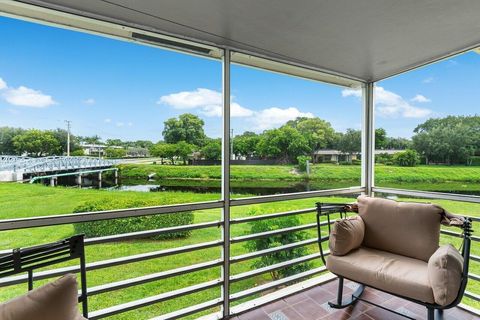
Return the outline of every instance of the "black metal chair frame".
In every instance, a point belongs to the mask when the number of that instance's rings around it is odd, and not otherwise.
[[[33,290],[33,272],[34,270],[74,259],[79,259],[80,265],[81,287],[81,293],[77,299],[82,305],[83,316],[87,319],[88,313],[88,305],[85,261],[84,242],[84,235],[80,234],[57,242],[32,247],[12,249],[12,253],[0,256],[0,278],[17,274],[27,272],[28,276],[28,290]]]
[[[462,243],[461,252],[464,261],[462,273],[462,279],[459,291],[455,300],[450,304],[443,306],[436,304],[427,303],[370,286],[372,288],[421,305],[427,307],[427,312],[428,320],[439,320],[443,319],[443,310],[457,306],[461,301],[467,285],[470,255],[470,251],[471,241],[470,237],[472,233],[472,220],[465,216],[463,225],[461,227],[463,231],[462,236]],[[325,266],[327,253],[322,249],[322,243],[328,240],[330,236],[322,237],[321,230],[321,216],[327,216],[328,235],[330,235],[332,221],[330,215],[338,213],[341,220],[347,217],[347,213],[352,211],[346,210],[351,204],[339,204],[317,203],[317,220],[318,242],[321,258]],[[329,304],[332,308],[339,309],[349,307],[359,301],[362,301],[409,319],[416,320],[406,315],[364,299],[361,297],[367,284],[360,283],[358,288],[351,295],[347,301],[342,301],[343,295],[343,283],[345,277],[337,275],[338,280],[337,303],[329,302]],[[357,281],[346,278],[347,279],[358,283]]]

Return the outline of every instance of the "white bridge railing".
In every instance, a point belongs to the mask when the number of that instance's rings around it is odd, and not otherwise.
[[[34,173],[42,173],[55,171],[72,170],[92,168],[99,168],[110,167],[118,163],[118,160],[108,160],[90,157],[67,156],[56,156],[35,158],[16,156],[0,156],[0,171],[20,172],[25,174]]]

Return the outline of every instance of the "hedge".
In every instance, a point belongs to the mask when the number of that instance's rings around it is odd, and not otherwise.
[[[118,234],[169,227],[192,224],[194,220],[194,216],[192,212],[182,212],[166,214],[162,214],[125,218],[104,220],[74,224],[75,233],[83,233],[87,237],[97,237]],[[79,206],[74,209],[74,213],[112,210],[119,209],[134,208],[152,206],[158,205],[158,203],[152,201],[132,200],[103,200],[101,201],[91,201]],[[177,232],[165,233],[150,237],[151,239],[162,240],[166,239],[185,238],[190,236],[191,231],[179,231]]]

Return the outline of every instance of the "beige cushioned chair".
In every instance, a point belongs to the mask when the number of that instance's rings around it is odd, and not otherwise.
[[[355,205],[327,205],[317,204],[318,213],[317,217],[320,240],[320,217],[326,214],[330,222],[330,213],[341,212],[341,219],[337,220],[330,231],[330,255],[326,257],[320,244],[320,250],[327,269],[339,277],[338,303],[329,303],[333,308],[347,307],[359,300],[365,286],[369,286],[424,305],[428,310],[428,319],[434,319],[437,309],[437,317],[441,318],[443,309],[450,308],[459,303],[464,292],[467,280],[470,245],[471,220],[447,214],[441,207],[432,204],[399,202],[386,199],[360,196]],[[464,242],[462,255],[451,245],[439,246],[440,230],[441,223],[464,227]],[[342,303],[343,278],[362,284],[346,303]],[[346,210],[353,208],[358,216],[346,217]]]
[[[0,305],[0,320],[82,320],[87,319],[81,316],[78,309],[78,293],[76,275],[69,274],[62,277],[39,288],[33,290],[22,296],[18,297]]]
[[[0,305],[0,320],[75,320],[86,319],[88,315],[86,272],[84,244],[84,235],[80,234],[57,242],[31,247],[13,249],[10,253],[0,256],[0,278],[14,276],[27,272],[28,293]],[[76,276],[71,274],[62,277],[37,289],[33,289],[34,271],[38,269],[64,262],[71,260],[78,260],[80,265],[80,296],[77,286]],[[79,313],[78,307],[80,301],[82,305],[83,318]]]

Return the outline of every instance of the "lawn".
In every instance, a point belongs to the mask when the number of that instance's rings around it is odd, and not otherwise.
[[[421,182],[480,182],[480,167],[470,166],[444,166],[424,165],[413,167],[386,166],[377,164],[375,172],[376,182],[383,182],[405,183],[412,182],[416,183]],[[156,173],[155,179],[221,179],[221,166],[189,166],[155,165],[149,164],[137,165],[120,165],[121,178],[130,179],[145,179],[150,173]],[[308,177],[303,173],[298,172],[296,166],[290,165],[231,165],[231,180],[304,180]],[[360,166],[356,165],[312,164],[310,180],[337,181],[359,181],[361,173]]]
[[[37,185],[0,183],[0,219],[69,213],[77,206],[91,200],[131,198],[158,201],[158,205],[213,200],[219,199],[219,194],[210,193],[202,194],[187,192],[159,192],[155,193],[125,192],[57,187],[53,188]],[[98,285],[212,260],[220,258],[220,248],[213,248],[190,253],[177,255],[93,271],[88,274],[89,287]],[[220,267],[210,269],[95,296],[90,298],[91,310],[95,310],[211,280],[220,277]],[[182,246],[197,243],[220,239],[220,228],[211,228],[202,230],[193,231],[189,238],[173,240],[155,241],[146,239],[105,244],[87,247],[87,261],[91,262]],[[70,236],[74,232],[72,224],[63,226],[47,227],[4,232],[0,235],[0,249],[31,245],[53,241]],[[113,319],[147,319],[159,314],[167,313],[185,306],[213,299],[219,297],[219,289],[211,289],[206,291],[165,302],[113,317]],[[272,213],[304,208],[313,207],[316,201],[333,202],[352,202],[354,198],[342,197],[323,198],[288,201],[240,207],[233,207],[231,213],[233,218],[256,214]],[[480,216],[480,205],[442,200],[435,200],[435,202],[456,213]],[[268,273],[232,285],[232,292],[241,291],[271,280]],[[195,211],[195,223],[218,220],[222,212],[218,209]],[[25,285],[0,289],[0,302],[25,291]],[[232,274],[244,272],[252,269],[253,260],[232,265]],[[249,226],[243,224],[232,226],[232,237],[248,233]],[[232,256],[248,252],[242,244],[234,244],[232,248]],[[315,221],[315,217],[312,213],[299,216],[301,223],[310,223]],[[480,294],[480,284],[470,281],[469,290]],[[473,273],[480,274],[480,265],[474,261],[471,266]],[[480,256],[480,247],[474,242],[473,253]],[[309,252],[318,252],[317,246],[309,246]],[[449,239],[443,236],[442,241],[454,241],[458,245],[457,239]],[[315,230],[310,230],[311,237],[315,236]],[[320,265],[320,261],[315,261],[314,266]],[[475,307],[480,308],[480,304],[476,303]]]

